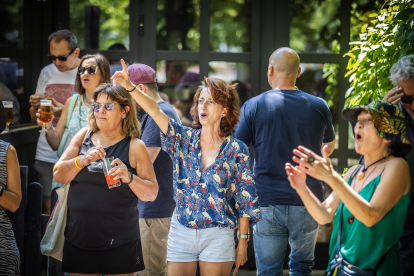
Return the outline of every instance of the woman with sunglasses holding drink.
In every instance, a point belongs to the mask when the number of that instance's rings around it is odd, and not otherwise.
[[[87,128],[81,129],[74,137],[54,168],[54,177],[56,181],[63,183],[71,183],[68,196],[68,211],[62,267],[64,272],[76,273],[76,275],[92,274],[97,276],[102,274],[133,275],[144,269],[139,232],[138,198],[143,201],[154,201],[158,192],[158,187],[152,163],[145,145],[140,139],[140,126],[137,118],[135,104],[130,94],[122,86],[115,87],[110,84],[102,84],[94,91],[92,107],[88,116],[89,132]],[[121,184],[113,186],[107,181],[103,169],[109,163],[101,161],[111,157],[115,159],[110,165],[115,166],[109,170],[109,176]]]
[[[46,124],[46,139],[52,149],[56,151],[59,147],[64,150],[78,131],[82,128],[88,126],[88,122],[87,117],[89,113],[94,90],[102,83],[110,81],[110,66],[105,57],[100,54],[94,55],[85,55],[81,60],[76,77],[75,86],[75,91],[79,93],[79,95],[76,94],[66,100],[61,116],[55,129],[52,128],[52,122]],[[59,183],[53,180],[52,185],[52,189],[63,184]],[[39,119],[37,124],[42,125],[42,123]],[[35,115],[39,117],[42,113],[38,113]],[[62,139],[66,130],[66,133],[63,141]],[[61,155],[61,151],[57,153]],[[68,120],[68,115],[71,118]],[[59,144],[64,143],[64,145]]]

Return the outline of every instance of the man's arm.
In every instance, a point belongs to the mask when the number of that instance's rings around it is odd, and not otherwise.
[[[322,153],[322,149],[326,144],[328,147],[327,152],[329,156],[333,153],[335,145],[335,138],[332,142],[326,143],[322,143],[321,151]]]

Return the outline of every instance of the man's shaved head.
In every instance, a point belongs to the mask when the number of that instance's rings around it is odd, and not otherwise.
[[[287,76],[296,76],[298,73],[300,60],[298,54],[293,50],[287,47],[283,47],[274,51],[270,57],[269,61],[269,65],[271,65],[274,69],[276,74],[280,74],[281,73],[286,75]]]

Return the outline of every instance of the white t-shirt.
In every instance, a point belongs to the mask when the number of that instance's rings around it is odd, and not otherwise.
[[[74,90],[75,79],[76,79],[77,68],[69,71],[64,72],[60,72],[53,63],[43,68],[40,74],[36,90],[36,94],[40,94],[44,97],[52,97],[56,100],[65,105],[65,101],[73,94]],[[36,155],[35,159],[41,161],[52,163],[56,163],[58,160],[57,152],[52,150],[47,141],[44,133],[40,133],[39,139],[38,141]],[[59,119],[57,116],[53,121],[53,127],[55,127]]]

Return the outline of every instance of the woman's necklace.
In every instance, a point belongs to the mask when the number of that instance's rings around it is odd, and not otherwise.
[[[85,97],[85,101],[89,102],[86,100],[85,93],[83,97],[80,97],[80,105],[78,107],[78,118],[83,121],[87,122],[88,121],[87,118],[85,119],[81,117],[80,112],[82,105],[84,105],[83,100]],[[91,103],[90,101],[89,103]]]
[[[86,91],[85,94],[83,96],[83,100],[90,104],[92,104],[92,101],[87,100],[86,95]]]
[[[362,180],[365,176],[365,171],[367,171],[369,167],[370,167],[375,164],[387,158],[393,154],[390,154],[374,162],[367,167],[366,168],[364,163],[364,168],[362,170],[358,175],[359,176],[357,176],[359,180]]]

